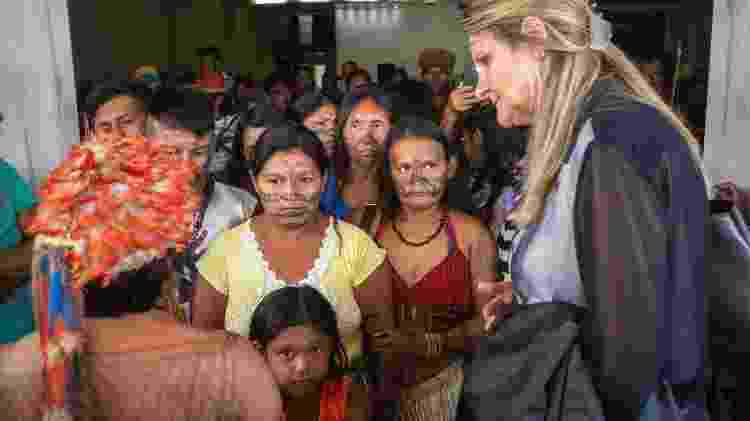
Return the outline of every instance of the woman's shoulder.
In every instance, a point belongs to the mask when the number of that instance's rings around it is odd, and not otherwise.
[[[477,217],[455,210],[449,211],[450,222],[453,227],[457,242],[461,250],[466,254],[473,246],[482,246],[486,244],[486,241],[492,241],[492,235],[488,227]]]
[[[449,215],[450,221],[454,228],[461,234],[468,239],[479,235],[487,229],[487,228],[480,218],[468,214],[458,210],[450,210]]]
[[[210,243],[209,247],[214,248],[219,247],[223,248],[228,247],[233,247],[237,244],[246,240],[245,236],[252,235],[252,231],[250,229],[252,218],[248,218],[248,219],[232,228],[225,230],[217,235]]]
[[[594,136],[594,145],[605,146],[615,146],[628,153],[649,154],[680,150],[684,150],[687,145],[686,139],[667,114],[652,105],[632,99],[625,106],[592,113],[590,121]]]
[[[596,158],[608,163],[607,168],[616,164],[633,166],[642,176],[650,177],[668,161],[682,166],[691,164],[694,158],[690,143],[683,134],[673,123],[668,115],[651,105],[634,101],[623,108],[594,113],[589,121],[593,134],[593,141],[584,159]]]
[[[365,247],[376,246],[374,240],[362,229],[346,221],[338,219],[336,222],[336,227],[345,244],[347,241],[358,247]]]

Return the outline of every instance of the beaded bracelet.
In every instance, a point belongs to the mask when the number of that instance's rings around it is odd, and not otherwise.
[[[425,333],[425,338],[427,346],[427,357],[435,357],[441,355],[443,351],[443,340],[442,335],[433,333]]]

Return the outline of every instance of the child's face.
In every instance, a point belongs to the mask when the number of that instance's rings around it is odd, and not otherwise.
[[[297,398],[316,391],[323,380],[328,374],[331,354],[334,347],[332,339],[311,326],[296,326],[287,329],[270,342],[266,348],[265,355],[269,366],[283,394],[289,397]]]

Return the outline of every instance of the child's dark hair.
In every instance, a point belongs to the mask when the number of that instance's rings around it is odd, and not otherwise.
[[[330,337],[334,343],[334,351],[331,356],[329,376],[341,376],[348,366],[348,359],[338,327],[335,310],[326,298],[314,288],[309,286],[290,286],[273,291],[264,297],[254,311],[250,327],[250,339],[256,341],[263,350],[269,343],[290,327],[312,325],[324,335]]]

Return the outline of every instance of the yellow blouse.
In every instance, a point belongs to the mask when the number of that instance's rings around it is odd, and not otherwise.
[[[268,293],[289,285],[308,285],[317,289],[329,300],[336,311],[340,332],[350,359],[358,357],[362,351],[361,312],[354,298],[353,289],[361,284],[384,262],[385,252],[365,233],[353,225],[340,221],[334,223],[332,218],[313,267],[302,281],[292,284],[278,278],[265,259],[252,230],[252,219],[223,233],[210,244],[207,252],[198,262],[197,267],[203,277],[218,291],[228,297],[225,317],[225,326],[228,331],[248,337],[252,316],[258,304]]]

